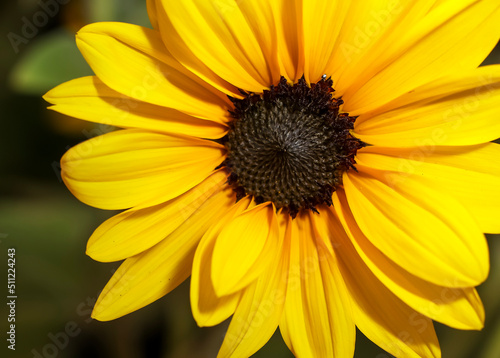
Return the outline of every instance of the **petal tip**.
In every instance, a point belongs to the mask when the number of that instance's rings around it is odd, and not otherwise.
[[[237,291],[234,286],[235,286],[231,279],[226,275],[222,274],[212,274],[212,277],[211,277],[215,295],[218,297],[222,297],[233,293]]]
[[[100,307],[96,304],[93,309],[91,314],[91,318],[98,321],[105,322],[103,321],[107,321],[110,319],[105,319],[102,314],[103,310],[98,308]]]

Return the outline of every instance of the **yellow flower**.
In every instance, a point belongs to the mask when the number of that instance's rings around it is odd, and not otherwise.
[[[103,322],[128,314],[164,296],[191,275],[191,307],[199,326],[213,326],[232,316],[219,357],[248,357],[261,348],[279,327],[287,346],[297,357],[353,357],[356,328],[383,349],[398,357],[440,357],[440,349],[431,320],[459,329],[482,329],[484,310],[474,287],[486,279],[489,267],[488,248],[483,233],[499,233],[500,171],[500,146],[489,142],[500,136],[500,66],[478,67],[499,40],[500,5],[497,0],[350,1],[346,0],[150,0],[147,5],[154,30],[123,23],[98,23],[86,26],[77,35],[77,45],[96,75],[66,82],[44,95],[55,111],[90,121],[126,128],[90,139],[69,150],[62,159],[62,178],[73,194],[83,202],[101,209],[128,209],[103,223],[89,239],[87,253],[98,262],[125,260],[103,291],[92,315]]]

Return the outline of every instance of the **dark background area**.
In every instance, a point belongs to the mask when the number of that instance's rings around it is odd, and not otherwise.
[[[8,313],[3,302],[0,316],[1,338],[0,357],[25,357],[98,358],[215,357],[224,335],[227,323],[211,328],[198,328],[191,315],[189,303],[189,281],[185,283],[168,296],[141,310],[111,322],[98,322],[90,319],[91,309],[99,293],[120,263],[106,264],[95,262],[85,255],[86,240],[100,223],[115,213],[88,207],[73,197],[60,180],[58,172],[59,159],[68,148],[90,137],[96,132],[93,124],[64,117],[46,109],[47,105],[40,97],[49,89],[62,82],[92,73],[74,45],[74,33],[85,24],[98,21],[123,21],[149,26],[144,0],[69,0],[51,1],[23,0],[1,5],[0,18],[2,40],[0,44],[0,77],[3,84],[0,89],[0,250],[3,272],[1,281],[3,298],[7,302],[7,248],[16,248],[16,348],[14,352],[7,349],[6,338]],[[482,332],[459,331],[436,324],[444,358],[500,358],[500,251],[499,236],[489,236],[492,266],[490,277],[479,289],[486,308],[486,326]],[[278,333],[255,357],[292,357]],[[359,334],[356,349],[356,358],[389,356]],[[500,63],[500,48],[488,58],[487,63]],[[33,25],[30,31],[27,21]]]

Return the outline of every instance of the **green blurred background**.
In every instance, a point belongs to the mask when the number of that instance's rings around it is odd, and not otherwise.
[[[212,328],[198,328],[192,318],[189,303],[189,286],[187,281],[168,296],[145,308],[115,321],[102,323],[90,319],[91,308],[99,293],[118,265],[98,263],[85,256],[86,240],[99,224],[115,213],[102,211],[86,206],[74,198],[61,182],[58,171],[58,160],[68,148],[94,135],[99,129],[92,124],[62,116],[47,110],[41,95],[59,83],[92,73],[79,53],[74,42],[74,33],[85,24],[98,21],[121,21],[149,26],[144,0],[42,0],[22,0],[2,4],[0,14],[3,40],[0,44],[0,72],[3,85],[0,90],[0,238],[3,294],[7,302],[7,248],[15,248],[17,284],[16,351],[8,351],[5,336],[8,329],[6,304],[2,304],[0,320],[2,335],[0,357],[57,357],[64,358],[97,357],[118,358],[193,357],[215,357],[228,323]],[[489,236],[492,267],[488,281],[479,288],[486,308],[486,326],[482,332],[458,331],[436,324],[444,358],[500,358],[500,237]],[[278,332],[255,357],[291,357]],[[390,357],[359,334],[356,349],[356,358],[374,357]],[[500,48],[487,59],[487,63],[500,63]],[[23,27],[28,22],[37,24],[31,30]],[[57,8],[42,6],[49,3],[58,4]]]

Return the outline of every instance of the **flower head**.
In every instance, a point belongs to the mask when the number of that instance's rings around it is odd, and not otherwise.
[[[88,242],[87,253],[94,259],[107,262],[126,259],[105,288],[94,309],[93,318],[107,321],[137,310],[165,295],[191,275],[191,307],[199,326],[215,325],[232,316],[219,356],[248,357],[261,348],[278,328],[289,348],[298,357],[353,357],[356,327],[379,346],[397,357],[439,357],[440,350],[431,319],[459,329],[481,329],[485,313],[474,287],[484,281],[489,270],[488,249],[483,232],[499,233],[498,204],[500,197],[499,146],[490,142],[500,135],[500,66],[478,67],[499,40],[500,5],[497,0],[392,1],[280,0],[151,0],[147,3],[153,29],[120,23],[98,23],[86,26],[77,34],[77,44],[96,75],[66,82],[45,95],[53,110],[83,119],[125,128],[93,138],[70,149],[62,159],[62,178],[73,194],[83,202],[102,209],[127,209],[99,226]]]

